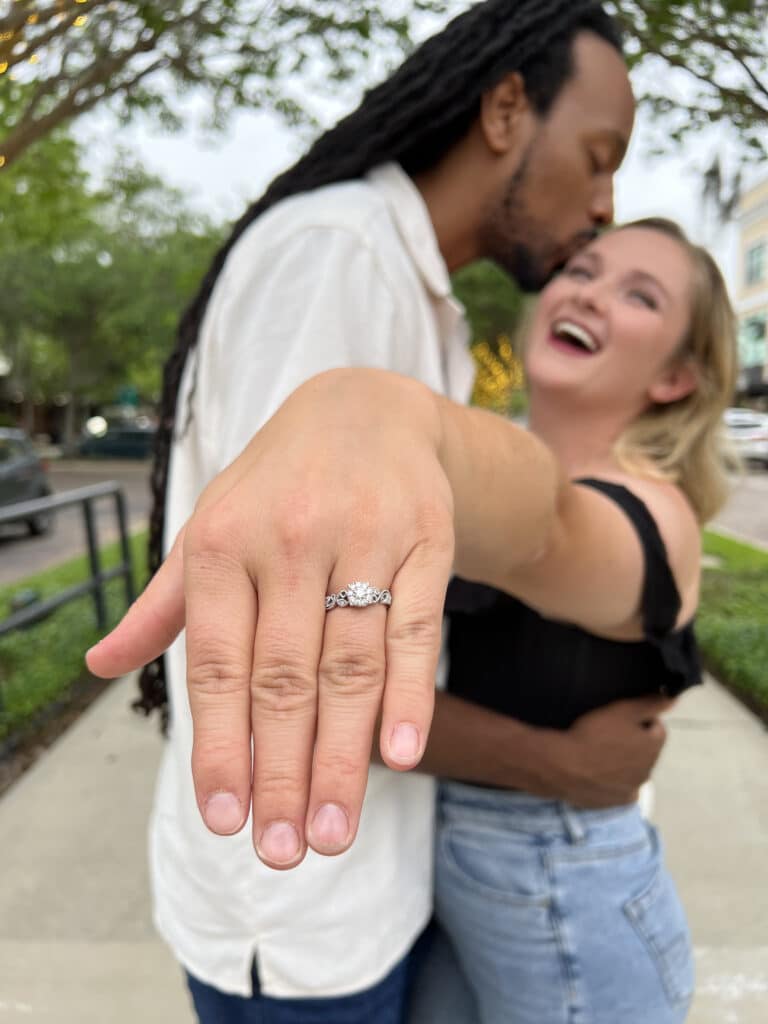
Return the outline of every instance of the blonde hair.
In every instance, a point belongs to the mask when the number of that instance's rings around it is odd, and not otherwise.
[[[722,274],[711,255],[703,248],[693,244],[678,225],[664,218],[648,218],[620,226],[614,230],[638,228],[661,232],[677,241],[687,252],[694,272],[689,329],[675,356],[680,361],[691,360],[697,375],[697,385],[691,393],[669,404],[654,404],[630,424],[616,443],[613,452],[625,469],[673,482],[685,493],[701,524],[711,518],[725,502],[728,490],[727,473],[734,463],[725,445],[722,424],[723,411],[732,403],[736,385],[738,364],[735,317]]]

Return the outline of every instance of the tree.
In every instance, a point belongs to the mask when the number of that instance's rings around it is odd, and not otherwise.
[[[409,48],[414,16],[428,9],[444,10],[446,4],[417,0],[312,0],[311,4],[286,0],[16,0],[0,20],[0,73],[30,86],[26,106],[0,140],[0,165],[10,166],[29,146],[55,128],[108,100],[122,116],[127,117],[137,110],[153,113],[169,128],[180,126],[181,99],[192,90],[206,93],[213,124],[219,124],[234,107],[273,109],[294,122],[307,114],[291,95],[295,76],[311,74],[337,83],[358,75],[374,55],[390,52],[394,57]]]
[[[53,129],[106,101],[124,118],[139,110],[158,116],[165,127],[179,127],[185,95],[193,91],[208,98],[212,123],[221,125],[234,107],[274,109],[293,122],[308,116],[298,100],[297,82],[310,79],[337,82],[363,77],[363,69],[378,61],[382,52],[394,61],[409,49],[421,17],[428,14],[441,21],[470,5],[464,0],[314,0],[310,3],[293,0],[14,0],[0,20],[0,74],[31,86],[24,109],[0,137],[0,166],[12,164],[29,146]],[[768,124],[768,50],[765,32],[768,0],[605,0],[605,7],[623,22],[631,63],[646,66],[647,75],[641,75],[641,100],[662,116],[669,142],[675,144],[687,133],[717,122],[733,125],[743,154],[763,155],[763,130]],[[670,86],[670,70],[677,72],[679,88]]]
[[[768,121],[768,0],[607,0],[605,7],[619,19],[626,33],[626,47],[632,66],[645,65],[646,74],[641,75],[640,98],[661,121],[670,143],[678,145],[685,136],[714,124],[726,124],[733,128],[743,156],[764,157]]]
[[[33,405],[54,400],[67,405],[67,442],[74,440],[79,410],[86,402],[110,402],[121,385],[136,384],[149,399],[158,396],[161,367],[171,346],[179,313],[193,292],[223,233],[203,216],[187,210],[182,194],[136,167],[125,153],[118,152],[115,166],[97,191],[81,167],[78,146],[61,127],[23,155],[0,179],[0,351],[4,358],[6,392],[21,404],[21,419],[31,425]]]
[[[524,381],[522,364],[510,336],[516,335],[523,312],[525,300],[514,282],[500,267],[489,261],[478,261],[453,274],[453,289],[465,307],[472,332],[472,352],[478,368],[472,402],[500,413],[519,413],[526,403],[521,400]]]

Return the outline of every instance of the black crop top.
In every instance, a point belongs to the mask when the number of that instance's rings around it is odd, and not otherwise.
[[[701,682],[701,668],[692,622],[675,631],[681,601],[657,524],[644,503],[625,487],[593,478],[578,481],[610,497],[623,509],[637,531],[644,552],[645,574],[641,603],[645,638],[640,641],[617,641],[602,638],[573,625],[547,619],[521,601],[491,587],[454,578],[449,587],[445,609],[450,621],[448,650],[450,659],[447,688],[451,693],[536,726],[566,729],[584,713],[615,700],[658,693],[674,696]]]

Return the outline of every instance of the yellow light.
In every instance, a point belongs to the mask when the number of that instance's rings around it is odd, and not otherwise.
[[[74,19],[73,25],[76,27],[81,27],[87,23],[88,17],[85,15],[81,15]]]
[[[38,54],[32,54],[29,59],[29,63],[34,64],[38,63],[40,58]]]
[[[1,62],[0,65],[0,74],[4,74],[8,67],[8,62]]]
[[[6,157],[4,155],[0,155],[0,168],[1,168],[5,165],[6,161]]]

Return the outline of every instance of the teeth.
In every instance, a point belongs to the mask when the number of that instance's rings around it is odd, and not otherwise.
[[[554,332],[557,336],[564,337],[574,340],[580,344],[590,352],[596,352],[598,349],[598,345],[594,338],[585,329],[570,321],[564,320],[554,323]]]

